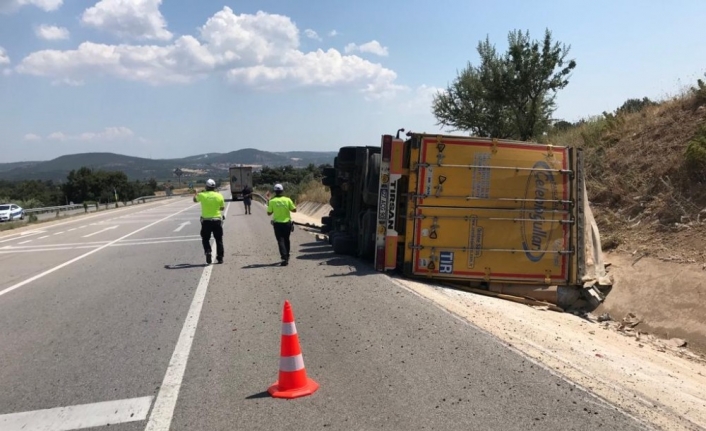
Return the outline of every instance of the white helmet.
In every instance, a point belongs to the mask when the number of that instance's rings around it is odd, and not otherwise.
[[[216,184],[214,180],[212,179],[208,179],[206,182],[206,186],[210,188],[215,188],[216,186]]]
[[[277,191],[283,191],[284,189],[282,185],[280,184],[275,184],[274,186],[274,190]]]

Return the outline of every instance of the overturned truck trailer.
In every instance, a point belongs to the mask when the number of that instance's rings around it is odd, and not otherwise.
[[[484,138],[407,133],[407,139],[401,139],[397,136],[383,135],[380,147],[342,147],[331,168],[325,170],[322,182],[331,189],[331,212],[321,222],[336,253],[349,254],[371,260],[378,271],[398,271],[410,278],[437,280],[459,287],[551,303],[563,309],[593,309],[601,303],[612,287],[613,281],[603,261],[599,233],[587,199],[582,149]]]

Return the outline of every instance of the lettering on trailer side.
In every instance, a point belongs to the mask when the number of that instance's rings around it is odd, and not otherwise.
[[[491,170],[489,166],[490,162],[491,154],[485,153],[476,153],[474,157],[474,165],[479,167],[472,168],[472,190],[471,197],[487,199],[490,195]]]
[[[388,215],[387,222],[387,228],[396,231],[396,214],[397,180],[390,182],[389,190],[388,207],[387,211]]]
[[[546,201],[558,200],[557,184],[552,172],[547,172],[551,168],[545,161],[538,161],[534,165],[527,182],[524,201],[522,205],[522,216],[523,220],[521,226],[522,244],[526,257],[533,262],[539,262],[544,256],[552,243],[552,230],[554,226],[555,215],[552,203]]]
[[[455,253],[447,251],[441,251],[439,259],[439,273],[449,274],[453,274],[454,254]]]
[[[468,260],[468,268],[474,268],[477,257],[478,258],[482,255],[484,227],[478,226],[478,217],[474,215],[470,219]]]

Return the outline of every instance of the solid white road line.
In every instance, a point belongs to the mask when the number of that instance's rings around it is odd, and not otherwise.
[[[66,431],[124,423],[129,422],[142,421],[146,419],[154,396],[145,397],[88,404],[0,415],[0,430],[7,431],[26,431],[30,430],[53,431]]]
[[[18,245],[26,244],[27,243],[32,242],[32,240],[29,240],[25,241],[18,243]]]
[[[208,264],[204,269],[189,310],[188,314],[181,332],[151,413],[145,431],[169,431],[179,393],[197,326],[207,290],[213,266]],[[223,215],[227,215],[230,204],[228,204]]]
[[[60,231],[60,232],[55,233],[52,235],[59,235],[64,233],[64,231]]]
[[[153,226],[178,214],[188,210],[196,205],[190,205],[190,206],[136,230],[132,232],[106,244],[81,255],[66,262],[32,277],[0,291],[0,296],[4,295],[34,281],[52,273],[62,268],[93,254],[107,247]]]
[[[44,239],[49,237],[49,235],[46,235],[38,238],[39,240]]]

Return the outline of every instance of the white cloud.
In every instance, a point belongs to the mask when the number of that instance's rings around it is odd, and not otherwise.
[[[68,39],[70,34],[67,28],[62,27],[53,26],[43,24],[35,29],[36,36],[42,39],[47,40],[61,40]]]
[[[163,0],[101,0],[95,5],[85,10],[81,18],[83,24],[108,32],[125,39],[150,40],[166,41],[171,39],[173,35],[166,29],[167,25],[166,20],[158,9]]]
[[[308,38],[316,40],[321,41],[322,39],[318,34],[317,32],[311,29],[306,29],[304,32],[304,33]]]
[[[85,85],[85,82],[82,80],[74,80],[70,78],[62,78],[64,79],[59,79],[52,81],[52,85],[56,86],[60,86],[63,85],[76,87]]]
[[[271,88],[278,85],[290,87],[299,86],[348,87],[357,88],[374,98],[376,94],[382,94],[388,91],[395,91],[403,88],[393,84],[397,76],[395,72],[384,68],[380,65],[371,63],[356,56],[346,56],[333,49],[326,51],[319,50],[305,54],[298,51],[292,53],[283,60],[283,64],[275,66],[268,66],[260,65],[251,67],[232,69],[228,72],[228,78],[233,82],[261,88]]]
[[[331,37],[334,37],[338,35],[339,34],[336,29],[332,30],[327,34]]]
[[[33,133],[29,133],[23,136],[24,141],[38,141],[42,139],[41,136],[37,135]]]
[[[421,85],[415,89],[411,93],[405,102],[400,105],[410,111],[416,111],[430,113],[434,96],[440,92],[444,91],[446,89],[438,87],[425,85]]]
[[[0,0],[0,13],[9,13],[14,12],[20,8],[27,5],[32,5],[37,7],[43,10],[48,12],[57,10],[63,3],[63,0]]]
[[[11,61],[4,48],[0,46],[0,65],[3,65],[10,64]]]
[[[254,14],[236,14],[227,6],[210,18],[199,30],[198,36],[182,36],[166,46],[121,44],[113,45],[84,42],[72,51],[45,50],[32,53],[23,59],[17,67],[17,72],[63,80],[80,81],[102,76],[149,83],[154,85],[186,83],[221,72],[234,84],[281,89],[292,87],[352,88],[365,92],[367,97],[372,98],[393,93],[404,87],[394,84],[397,77],[394,71],[354,55],[344,55],[335,49],[321,50],[306,53],[299,50],[299,30],[289,17],[261,12]]]
[[[374,40],[373,41],[365,43],[361,45],[357,45],[353,43],[349,43],[344,49],[345,53],[358,52],[369,53],[381,56],[388,56],[388,51],[387,47],[383,47],[378,41]]]
[[[108,127],[99,132],[84,132],[79,134],[73,135],[62,132],[54,132],[48,135],[46,139],[61,141],[96,141],[123,140],[132,139],[134,135],[133,131],[126,127]]]

